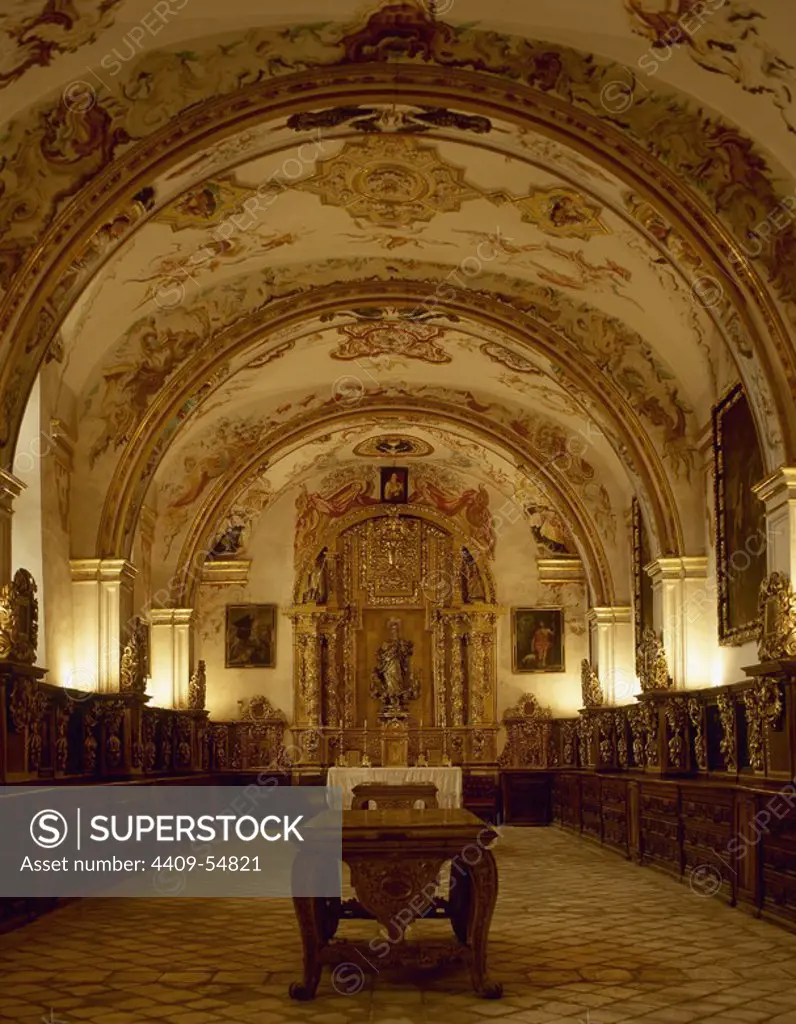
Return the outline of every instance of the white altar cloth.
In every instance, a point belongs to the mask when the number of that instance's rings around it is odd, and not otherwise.
[[[341,787],[343,792],[343,810],[351,809],[353,794],[353,787],[363,783],[377,783],[389,785],[396,785],[412,783],[434,783],[437,788],[437,797],[440,808],[460,808],[462,804],[462,771],[460,767],[330,767],[327,776],[327,787]]]

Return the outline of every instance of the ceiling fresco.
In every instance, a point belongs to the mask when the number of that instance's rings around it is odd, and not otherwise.
[[[125,0],[18,0],[5,0],[0,16],[0,90],[19,80],[31,69],[46,67],[54,62],[60,55],[73,53],[96,40],[104,30],[115,23],[116,14]]]
[[[252,5],[229,0],[220,31],[218,7],[207,0],[174,1],[153,31],[148,0],[12,2],[0,13],[0,339],[0,458],[5,460],[39,366],[57,383],[54,415],[75,438],[72,519],[73,556],[127,557],[144,507],[156,514],[156,571],[171,574],[197,549],[243,551],[259,519],[289,505],[297,521],[296,554],[324,523],[374,499],[377,468],[388,458],[411,462],[416,503],[447,510],[492,553],[501,545],[491,519],[508,500],[539,557],[579,555],[599,599],[630,600],[626,510],[638,495],[659,553],[699,554],[704,548],[704,442],[713,406],[733,383],[744,381],[771,470],[796,453],[796,235],[791,222],[762,234],[759,229],[796,189],[795,18],[772,0],[707,0],[540,0],[536,3],[458,1],[443,12],[419,0]]]
[[[521,530],[522,542],[541,557],[571,557],[579,551],[557,497],[546,494],[538,479],[518,471],[499,450],[489,449],[462,433],[425,425],[412,440],[434,450],[411,470],[409,502],[461,519],[460,528],[478,552],[491,559],[506,533]],[[378,466],[384,458],[372,459],[368,465],[350,457],[363,447],[362,437],[376,428],[390,427],[390,421],[375,420],[316,437],[260,470],[225,504],[213,527],[209,547],[214,548],[222,538],[235,537],[235,557],[246,557],[250,533],[286,501],[294,506],[296,562],[302,562],[326,526],[342,515],[378,502]],[[174,539],[167,537],[158,552],[159,576],[166,580],[174,563]],[[203,458],[200,445],[198,461],[207,472],[213,459]],[[584,460],[581,472],[588,476],[592,471]],[[626,568],[624,554],[620,554],[621,569]],[[167,501],[174,489],[168,487],[165,496]],[[175,564],[185,562],[184,551]]]

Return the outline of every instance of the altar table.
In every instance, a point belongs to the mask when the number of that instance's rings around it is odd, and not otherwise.
[[[433,783],[437,788],[437,797],[440,808],[460,808],[462,803],[462,771],[460,767],[332,767],[328,769],[327,787],[341,787],[343,791],[343,810],[351,810],[353,788],[362,783],[378,783],[384,785],[398,785],[412,783]]]
[[[349,868],[356,899],[293,897],[303,945],[303,979],[290,985],[290,997],[301,1001],[314,999],[324,965],[331,965],[334,988],[349,995],[363,988],[354,975],[380,971],[402,967],[423,968],[455,963],[467,964],[476,994],[493,1000],[502,996],[502,986],[487,976],[487,939],[498,890],[497,867],[488,845],[498,836],[492,827],[464,809],[343,811],[342,858]],[[335,939],[341,918],[376,920],[381,926],[377,935],[368,939]],[[420,918],[444,917],[450,919],[454,937],[408,937],[411,928]],[[294,872],[313,872],[313,858],[321,858],[317,844],[307,844],[294,861]],[[437,884],[441,867],[450,861],[450,886],[447,900],[437,897]]]

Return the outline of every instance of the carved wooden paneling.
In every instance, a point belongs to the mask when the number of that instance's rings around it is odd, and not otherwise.
[[[545,772],[509,770],[501,773],[501,790],[503,814],[504,821],[508,824],[537,825],[548,825],[552,819],[551,803],[552,797],[552,776]]]
[[[746,834],[750,843],[757,842],[754,851],[758,854],[761,870],[761,889],[759,903],[763,911],[794,926],[796,922],[796,805],[793,792],[794,786],[785,786],[779,793],[758,799],[757,827]],[[749,847],[745,846],[747,857],[752,853]]]
[[[641,849],[642,860],[655,863],[668,871],[681,874],[681,833],[678,788],[674,785],[663,785],[644,782],[640,790],[640,815]]]
[[[580,776],[574,773],[557,773],[555,777],[554,791],[555,795],[555,809],[556,819],[563,827],[575,830],[579,832],[581,828],[580,787]]]
[[[581,803],[582,833],[601,839],[602,835],[602,819],[600,789],[600,778],[592,775],[583,775],[581,782]]]
[[[602,838],[604,844],[629,855],[628,786],[627,780],[615,778],[601,778]]]
[[[731,842],[734,834],[734,791],[703,787],[688,787],[681,791],[682,838],[683,842],[682,861],[684,874],[690,878],[697,870],[700,876],[708,877],[711,888],[720,878],[726,895],[734,894],[735,882]]]

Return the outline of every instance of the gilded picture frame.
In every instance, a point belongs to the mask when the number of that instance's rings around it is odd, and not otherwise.
[[[514,673],[565,672],[565,649],[564,610],[559,607],[519,607],[512,609],[511,616],[512,632],[512,665]]]
[[[402,504],[408,502],[408,490],[409,484],[407,467],[380,467],[380,502],[391,504]]]
[[[644,521],[639,500],[634,496],[631,507],[632,543],[632,565],[634,589],[633,599],[634,611],[634,632],[635,646],[637,650],[641,642],[643,632],[646,627],[653,628],[653,603],[652,580],[643,569],[652,559],[648,533]]]
[[[752,413],[742,385],[738,384],[732,388],[713,409],[714,484],[716,563],[719,643],[723,646],[738,646],[759,637],[761,627],[758,605],[759,588],[767,573],[765,507],[751,490],[765,475],[763,460]]]

